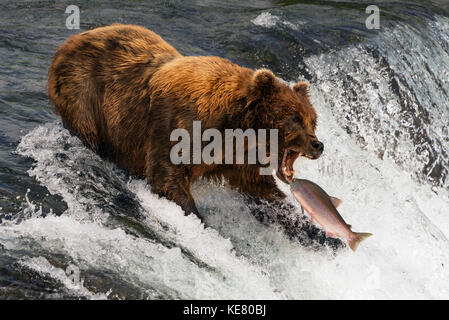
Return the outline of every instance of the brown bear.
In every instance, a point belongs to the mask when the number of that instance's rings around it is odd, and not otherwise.
[[[97,28],[71,37],[58,48],[49,71],[48,88],[49,98],[62,118],[63,125],[94,151],[137,176],[145,177],[154,192],[179,204],[186,213],[198,213],[190,191],[191,184],[199,177],[225,179],[231,186],[248,195],[271,201],[286,197],[277,187],[273,175],[259,175],[260,164],[173,164],[170,160],[170,149],[176,142],[170,141],[170,134],[174,129],[183,128],[191,132],[193,120],[200,120],[202,129],[215,128],[223,132],[227,129],[278,129],[279,162],[277,176],[287,184],[291,181],[293,173],[293,163],[299,155],[315,159],[323,152],[323,144],[315,137],[317,115],[309,100],[307,83],[301,82],[291,87],[283,83],[268,69],[253,70],[239,66],[223,58],[212,56],[184,56],[153,32],[140,26],[115,24],[110,26]]]

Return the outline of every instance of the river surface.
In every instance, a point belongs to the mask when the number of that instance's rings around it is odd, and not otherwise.
[[[43,299],[428,299],[449,298],[449,1],[313,1],[309,0],[263,1],[106,1],[2,1],[0,5],[0,298]],[[185,216],[178,206],[153,194],[144,181],[130,177],[111,163],[101,159],[65,130],[49,104],[46,92],[47,71],[56,48],[71,34],[115,22],[142,25],[156,32],[185,55],[218,55],[250,68],[268,67],[287,83],[306,79],[310,84],[312,101],[319,115],[318,136],[325,144],[325,153],[318,161],[300,159],[295,162],[296,176],[315,181],[331,194],[343,199],[340,212],[356,231],[371,232],[374,236],[363,242],[356,253],[343,246],[336,249],[325,242],[304,245],[304,232],[290,238],[280,223],[263,223],[254,217],[240,194],[222,185],[200,181],[193,186],[194,197],[205,220],[203,225],[195,216]],[[367,5],[376,5],[381,9],[380,30],[368,30],[365,25]],[[67,30],[65,9],[71,3],[80,7],[80,30]],[[302,216],[300,209],[288,213],[291,220]]]

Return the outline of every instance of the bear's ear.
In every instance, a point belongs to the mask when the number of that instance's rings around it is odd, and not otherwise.
[[[293,87],[295,91],[296,92],[302,95],[303,96],[307,96],[309,93],[309,88],[307,83],[302,81],[297,83]]]
[[[276,79],[275,76],[270,70],[266,69],[260,69],[256,71],[255,72],[253,76],[253,82],[252,84],[254,89],[267,93],[272,89],[274,88]]]

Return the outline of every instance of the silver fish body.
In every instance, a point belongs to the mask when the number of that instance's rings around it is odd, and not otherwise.
[[[359,243],[373,234],[367,233],[356,233],[351,230],[351,226],[347,224],[339,213],[336,208],[341,203],[340,199],[329,196],[320,186],[311,181],[303,179],[294,179],[290,184],[292,194],[308,214],[310,215],[312,222],[315,221],[322,226],[326,232],[326,236],[331,237],[343,237],[347,240],[348,244],[353,251],[355,251]]]

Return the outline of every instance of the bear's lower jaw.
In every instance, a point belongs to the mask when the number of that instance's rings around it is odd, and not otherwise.
[[[294,172],[293,168],[293,164],[296,159],[301,155],[303,155],[301,153],[288,148],[284,150],[281,165],[279,169],[278,168],[277,176],[284,182],[288,184],[292,181]]]

